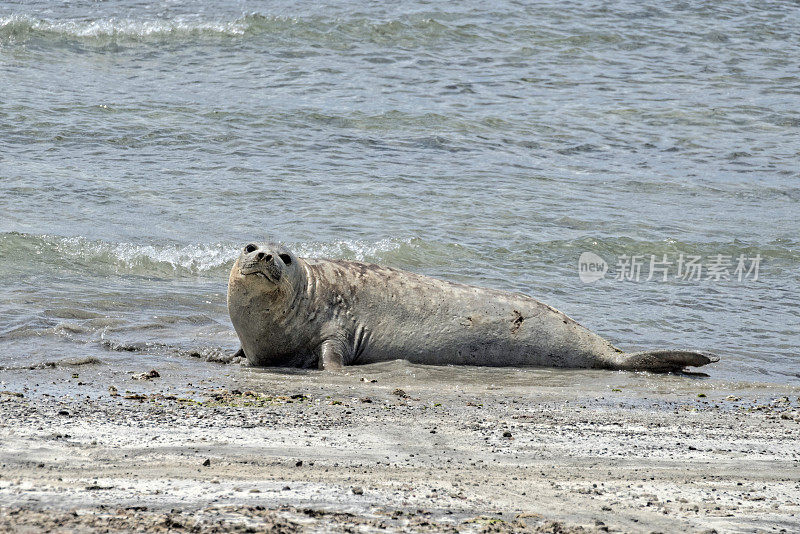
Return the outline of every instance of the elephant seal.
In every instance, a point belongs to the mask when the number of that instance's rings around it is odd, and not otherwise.
[[[670,350],[625,353],[558,310],[525,295],[454,283],[388,267],[352,261],[300,258],[278,243],[247,244],[230,272],[227,301],[230,316],[245,355],[251,365],[330,369],[345,366],[399,359],[421,364],[495,366],[530,366],[638,370],[668,372],[718,361],[716,357],[695,352]]]

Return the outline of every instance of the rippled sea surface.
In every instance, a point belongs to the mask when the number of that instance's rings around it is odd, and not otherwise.
[[[718,379],[800,383],[800,10],[796,2],[572,1],[514,2],[277,2],[112,0],[105,2],[0,2],[0,368],[11,369],[90,357],[109,365],[149,367],[173,360],[208,366],[239,348],[225,308],[226,274],[240,247],[252,239],[274,239],[291,245],[302,255],[363,259],[458,281],[528,293],[558,308],[625,349],[694,348],[717,353],[723,359],[707,371]],[[676,276],[680,254],[706,265],[719,254],[732,262],[719,280],[704,270],[699,281]],[[594,252],[610,265],[604,279],[585,284],[578,276],[578,259],[582,252]],[[640,280],[617,280],[625,256],[642,256]],[[667,256],[669,276],[647,279],[650,259]],[[758,259],[759,275],[734,272],[740,256]]]

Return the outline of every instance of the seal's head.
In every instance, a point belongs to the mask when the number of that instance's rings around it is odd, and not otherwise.
[[[301,322],[296,328],[293,313],[298,307],[298,299],[302,299],[306,285],[304,262],[283,246],[273,243],[248,243],[242,250],[231,270],[228,289],[228,308],[232,323],[241,342],[243,350],[251,364],[264,366],[285,365],[295,365],[297,355],[306,356],[310,354],[300,350],[305,339]]]
[[[273,292],[281,288],[292,289],[298,273],[299,265],[297,257],[283,246],[271,243],[249,243],[243,248],[239,257],[232,270],[231,278],[251,286],[258,287],[261,292]]]

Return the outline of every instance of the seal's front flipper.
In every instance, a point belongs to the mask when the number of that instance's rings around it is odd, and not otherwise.
[[[232,358],[234,359],[241,358],[246,358],[246,356],[242,347],[240,347],[240,349],[234,354]]]
[[[330,370],[341,369],[344,365],[345,346],[339,341],[334,339],[330,339],[323,342],[320,347],[319,352],[320,354],[318,364],[318,368],[322,370]]]
[[[620,354],[617,368],[625,370],[640,371],[665,372],[680,371],[685,367],[700,367],[720,360],[717,356],[703,354],[691,351],[657,350]]]

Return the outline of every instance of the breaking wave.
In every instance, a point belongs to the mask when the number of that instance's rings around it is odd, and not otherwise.
[[[193,18],[159,19],[148,19],[104,18],[93,20],[52,20],[36,18],[26,15],[12,15],[0,18],[0,43],[23,43],[33,40],[69,40],[101,44],[107,41],[122,43],[174,41],[191,41],[201,39],[222,39],[264,35],[290,38],[295,37],[314,42],[338,42],[358,39],[372,42],[423,43],[441,39],[475,39],[479,36],[469,31],[467,26],[451,26],[429,18],[412,16],[397,20],[379,21],[363,18],[346,19],[317,17],[284,17],[252,13],[230,20],[198,20]]]
[[[240,252],[241,243],[173,244],[116,243],[77,237],[68,237],[14,233],[0,234],[0,255],[5,265],[25,266],[30,269],[41,271],[42,267],[69,270],[78,270],[95,274],[126,274],[143,276],[170,277],[209,275],[223,275],[228,271]],[[385,239],[375,242],[358,240],[323,243],[313,242],[289,244],[298,255],[312,257],[332,257],[365,261],[381,261],[387,254],[407,246],[413,246],[411,239]]]

